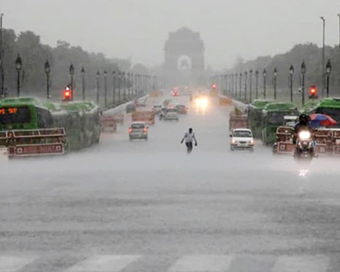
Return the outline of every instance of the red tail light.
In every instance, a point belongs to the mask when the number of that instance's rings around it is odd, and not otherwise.
[[[145,132],[147,132],[147,128],[145,126],[144,131]]]
[[[128,132],[130,133],[128,134],[131,134],[133,130],[131,129],[133,128],[129,128]]]

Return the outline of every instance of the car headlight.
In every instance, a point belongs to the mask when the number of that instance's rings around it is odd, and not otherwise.
[[[232,144],[236,144],[237,143],[236,140],[232,140]]]
[[[251,145],[255,144],[254,143],[254,140],[250,140],[249,143]]]
[[[302,140],[306,140],[311,138],[311,133],[308,131],[301,131],[299,134],[299,138]]]

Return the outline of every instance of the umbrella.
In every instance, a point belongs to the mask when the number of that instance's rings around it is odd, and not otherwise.
[[[322,126],[324,127],[333,126],[337,124],[337,123],[333,118],[328,115],[324,114],[312,114],[310,115],[311,121],[311,126],[314,127],[318,127]]]

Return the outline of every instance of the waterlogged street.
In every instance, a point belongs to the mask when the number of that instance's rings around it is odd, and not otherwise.
[[[228,124],[228,114],[231,108],[220,107],[213,98],[204,112],[196,110],[187,97],[177,97],[176,101],[189,105],[189,115],[181,116],[179,122],[161,122],[157,120],[155,126],[150,126],[149,140],[129,141],[127,131],[129,123],[127,116],[124,127],[119,127],[117,134],[103,134],[100,144],[89,149],[62,157],[1,162],[0,199],[0,271],[7,272],[183,272],[246,272],[335,272],[340,270],[340,221],[339,217],[340,205],[339,158],[317,158],[309,164],[296,164],[291,156],[275,156],[258,141],[254,152],[233,152],[229,151]],[[190,126],[194,129],[199,145],[190,156],[186,154],[185,146],[180,144],[181,138]]]

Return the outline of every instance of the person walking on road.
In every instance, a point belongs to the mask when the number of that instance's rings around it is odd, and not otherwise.
[[[181,145],[185,140],[185,142],[187,149],[187,153],[191,153],[191,152],[193,148],[193,142],[195,142],[195,146],[197,146],[197,141],[194,133],[192,128],[189,128],[189,131],[185,133],[185,134],[182,140],[181,141]]]

